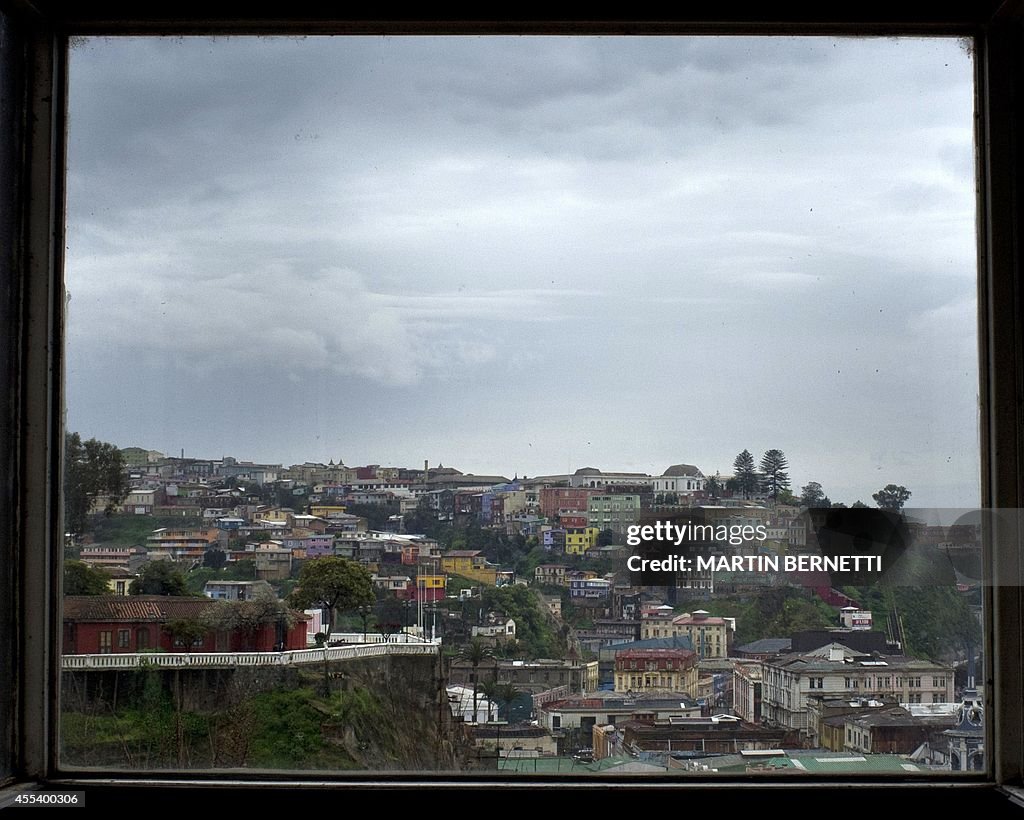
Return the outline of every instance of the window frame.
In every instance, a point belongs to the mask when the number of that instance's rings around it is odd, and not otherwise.
[[[161,773],[159,779],[107,773],[97,780],[59,768],[57,726],[61,633],[59,578],[61,518],[58,481],[62,473],[64,179],[68,40],[87,35],[372,34],[595,34],[940,35],[974,37],[977,109],[980,416],[983,507],[1024,509],[1024,356],[1021,218],[1022,97],[1022,12],[1019,3],[940,2],[921,10],[913,4],[848,2],[807,16],[803,9],[766,11],[761,5],[734,3],[724,10],[706,2],[688,10],[689,18],[673,20],[381,20],[368,16],[332,19],[312,4],[289,4],[278,18],[244,16],[185,3],[152,3],[145,9],[110,2],[85,8],[50,0],[0,0],[9,28],[14,112],[4,120],[12,130],[0,153],[0,167],[13,181],[0,192],[5,199],[0,238],[10,238],[0,262],[0,306],[13,305],[0,364],[10,386],[0,421],[0,458],[12,478],[0,507],[5,573],[0,575],[0,646],[12,649],[1,687],[13,693],[2,705],[11,772],[6,783],[38,782],[71,788],[87,784],[145,790],[168,785],[225,785],[229,779],[214,772],[187,778]],[[933,777],[911,782],[879,781],[878,786],[920,789],[942,784],[939,794],[988,788],[1015,791],[1024,776],[1024,611],[1020,532],[1003,532],[986,557],[994,582],[985,591],[987,680],[983,682],[988,712],[986,746],[992,773],[955,782]],[[309,781],[311,787],[431,786],[446,788],[609,786],[599,778],[571,781],[469,777],[374,777],[370,780]],[[750,778],[741,782],[649,779],[629,786],[680,789],[719,788],[809,790],[837,785],[837,781],[811,779],[781,784]],[[288,776],[246,782],[295,786],[301,778]]]

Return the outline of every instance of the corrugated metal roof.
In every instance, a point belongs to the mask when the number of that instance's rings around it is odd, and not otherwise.
[[[786,758],[774,758],[764,763],[771,768],[788,768],[810,773],[847,774],[864,772],[904,774],[911,772],[923,772],[928,771],[927,767],[921,767],[900,756],[889,754],[870,754],[864,755],[845,753],[826,754],[820,755],[792,755]]]
[[[763,638],[736,648],[736,652],[755,653],[776,653],[791,649],[792,643],[792,638]]]

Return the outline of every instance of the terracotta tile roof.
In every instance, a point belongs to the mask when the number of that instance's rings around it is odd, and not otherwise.
[[[141,596],[112,596],[66,596],[63,601],[63,618],[67,621],[163,621],[184,618],[198,618],[219,602],[207,598],[145,595]]]
[[[171,620],[200,618],[214,608],[225,605],[224,601],[203,597],[187,597],[146,595],[142,596],[108,596],[66,596],[63,602],[65,621],[85,622],[140,621],[167,622]],[[300,611],[291,610],[292,617],[299,621],[308,621],[312,618]],[[253,601],[238,602],[243,610],[255,609],[258,604]]]

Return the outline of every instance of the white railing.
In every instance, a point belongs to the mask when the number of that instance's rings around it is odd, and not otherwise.
[[[173,668],[203,668],[247,666],[283,666],[321,662],[328,660],[347,660],[395,655],[435,655],[440,651],[439,643],[384,643],[368,645],[354,645],[279,652],[165,653],[134,653],[67,655],[62,656],[62,669],[66,671],[89,669]]]
[[[364,633],[358,632],[344,633],[332,632],[329,637],[329,643],[362,644],[400,643],[406,644],[441,643],[441,638],[432,639],[414,634],[401,632],[384,635],[372,632]]]

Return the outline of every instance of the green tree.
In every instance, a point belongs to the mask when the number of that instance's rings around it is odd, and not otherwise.
[[[380,631],[384,634],[400,631],[401,627],[405,622],[405,613],[402,602],[392,593],[384,593],[372,611],[378,626],[382,625],[386,628]]]
[[[965,598],[951,586],[901,586],[893,589],[892,598],[903,621],[907,644],[907,654],[916,657],[923,657],[936,661],[960,660],[968,656],[969,651],[980,646],[982,637],[981,628]]]
[[[396,502],[386,504],[346,504],[346,513],[358,516],[366,519],[368,528],[375,530],[381,530],[385,529],[391,516],[399,513],[399,506]]]
[[[733,467],[734,471],[733,484],[736,490],[743,493],[745,498],[749,498],[751,494],[758,489],[758,478],[753,457],[749,450],[745,449],[735,457]]]
[[[824,492],[820,483],[812,481],[802,487],[799,501],[802,506],[810,508],[826,508],[831,506],[831,502]]]
[[[773,499],[777,501],[781,491],[789,489],[790,483],[788,473],[788,462],[783,452],[778,449],[769,449],[763,455],[760,464],[765,491]]]
[[[798,630],[827,628],[835,624],[835,611],[807,589],[795,587],[773,587],[764,589],[757,595],[749,599],[717,599],[715,603],[717,614],[736,618],[737,628],[736,642],[740,644],[764,638],[786,636]]]
[[[100,569],[94,568],[81,561],[70,560],[64,562],[63,595],[101,595],[112,594],[108,584],[111,577]]]
[[[613,544],[614,540],[614,533],[612,529],[605,528],[599,531],[598,535],[597,544],[599,546],[609,546]]]
[[[902,485],[888,484],[872,496],[878,508],[895,512],[900,512],[913,493]]]
[[[194,644],[204,638],[210,630],[209,624],[203,618],[179,618],[167,622],[163,627],[165,631],[169,633],[172,639],[172,645],[181,644],[186,653],[191,652]]]
[[[558,637],[552,625],[553,621],[542,599],[535,590],[523,585],[512,585],[499,588],[486,586],[482,591],[483,609],[502,613],[515,621],[517,638],[525,647],[530,657],[556,658],[565,656],[565,646],[560,644]]]
[[[480,664],[485,660],[494,656],[491,648],[487,646],[478,637],[473,639],[463,647],[459,654],[460,658],[469,662],[472,668],[473,694],[473,709],[472,718],[473,722],[477,723],[477,711],[479,684],[479,676],[478,672]]]
[[[337,612],[354,609],[361,606],[371,605],[375,602],[371,574],[361,565],[348,559],[337,557],[322,557],[307,561],[300,570],[297,587],[291,592],[290,603],[299,610],[322,603],[327,609],[330,622],[334,623]]]
[[[524,692],[516,687],[514,683],[508,682],[497,684],[492,693],[492,697],[499,707],[499,718],[504,710],[505,718],[508,722],[512,722],[512,710],[513,704]]]
[[[227,562],[227,555],[223,550],[217,549],[211,549],[204,552],[203,566],[217,570],[223,568]]]
[[[88,530],[89,515],[95,504],[102,502],[104,515],[110,516],[129,493],[123,455],[116,446],[93,438],[83,442],[77,432],[66,435],[65,444],[64,515],[66,531],[79,535]]]
[[[250,558],[227,563],[222,571],[226,580],[257,580],[256,561]]]
[[[187,594],[195,596],[202,595],[206,583],[212,580],[227,580],[224,575],[223,571],[215,570],[204,566],[189,571],[186,576],[186,584]]]
[[[780,505],[799,506],[800,502],[799,497],[795,496],[789,489],[784,488],[779,491],[777,501]]]
[[[149,562],[143,566],[138,578],[134,579],[129,588],[129,594],[134,595],[184,596],[189,594],[185,575],[183,571],[172,562],[168,560],[156,560]]]
[[[206,620],[208,627],[220,631],[241,633],[250,644],[259,631],[267,625],[280,625],[285,632],[295,624],[294,615],[285,602],[278,599],[269,588],[260,586],[248,601],[222,601],[212,608]]]

